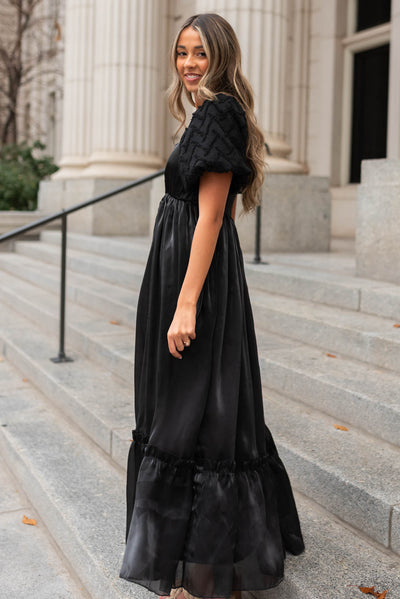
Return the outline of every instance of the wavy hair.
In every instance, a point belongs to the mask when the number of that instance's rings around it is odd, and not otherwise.
[[[196,106],[192,95],[185,87],[179,76],[176,66],[177,44],[182,31],[190,26],[198,32],[209,62],[208,68],[199,82],[197,93],[197,97],[200,103],[205,100],[214,100],[217,93],[223,93],[235,97],[244,110],[246,116],[248,131],[248,137],[246,155],[252,174],[248,183],[242,193],[244,212],[252,211],[259,202],[259,192],[264,180],[265,154],[264,136],[257,124],[254,112],[254,103],[253,92],[250,84],[243,74],[241,67],[241,51],[238,39],[231,25],[220,15],[212,13],[207,13],[192,16],[185,21],[176,36],[171,48],[170,60],[173,73],[173,80],[168,90],[168,101],[170,112],[180,123],[176,135],[185,124],[186,114],[182,99],[183,92],[192,106]]]

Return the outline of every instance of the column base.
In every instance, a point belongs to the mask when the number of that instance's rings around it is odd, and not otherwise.
[[[308,169],[299,163],[292,161],[282,157],[276,156],[267,156],[266,161],[266,178],[268,178],[268,175],[273,173],[278,174],[307,174]]]
[[[151,188],[151,181],[136,188],[124,192],[76,212],[68,216],[68,230],[85,234],[100,235],[148,235],[150,224],[149,200]],[[118,178],[71,178],[54,181],[41,181],[39,191],[39,209],[48,213],[52,213],[74,205],[122,186],[127,183],[126,179]]]
[[[396,159],[363,160],[361,184],[358,188],[358,206],[356,236],[356,272],[358,276],[400,284],[400,272],[398,266],[400,262],[399,227],[400,217],[400,160]]]
[[[121,152],[95,152],[90,157],[87,166],[82,173],[83,177],[110,179],[116,178],[127,179],[135,179],[149,174],[163,167],[163,162],[160,158],[154,155],[145,155],[133,153]]]
[[[95,152],[84,161],[82,158],[70,157],[63,158],[60,162],[60,169],[50,178],[53,180],[62,180],[76,178],[123,179],[133,180],[149,174],[163,167],[163,162],[158,156],[123,152]]]
[[[51,177],[51,180],[60,180],[73,178],[77,178],[81,177],[84,170],[87,166],[87,160],[81,157],[68,156],[61,159],[59,163],[59,170],[54,173]]]
[[[331,201],[328,178],[294,174],[274,174],[267,175],[262,191],[261,249],[263,253],[270,252],[324,252],[329,251],[331,234]],[[236,220],[240,240],[243,251],[248,252],[254,252],[255,228],[255,214],[251,213],[240,216]]]

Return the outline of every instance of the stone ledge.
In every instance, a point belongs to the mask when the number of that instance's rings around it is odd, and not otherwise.
[[[38,210],[36,211],[22,211],[10,210],[8,211],[0,211],[0,235],[5,234],[13,230],[13,229],[27,225],[39,219],[47,216],[52,213]],[[37,236],[39,232],[35,231],[31,233]]]

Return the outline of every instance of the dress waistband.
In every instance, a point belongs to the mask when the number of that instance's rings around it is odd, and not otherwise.
[[[190,197],[177,197],[173,195],[166,191],[163,199],[168,198],[172,200],[175,200],[179,202],[183,202],[194,205],[194,206],[198,207],[198,195],[194,195]],[[233,202],[237,194],[228,194],[226,202],[225,213],[230,214]]]

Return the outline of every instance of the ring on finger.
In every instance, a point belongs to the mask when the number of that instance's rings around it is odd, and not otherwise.
[[[188,340],[184,340],[186,341],[183,341],[184,346],[188,346],[190,345],[190,341]]]

